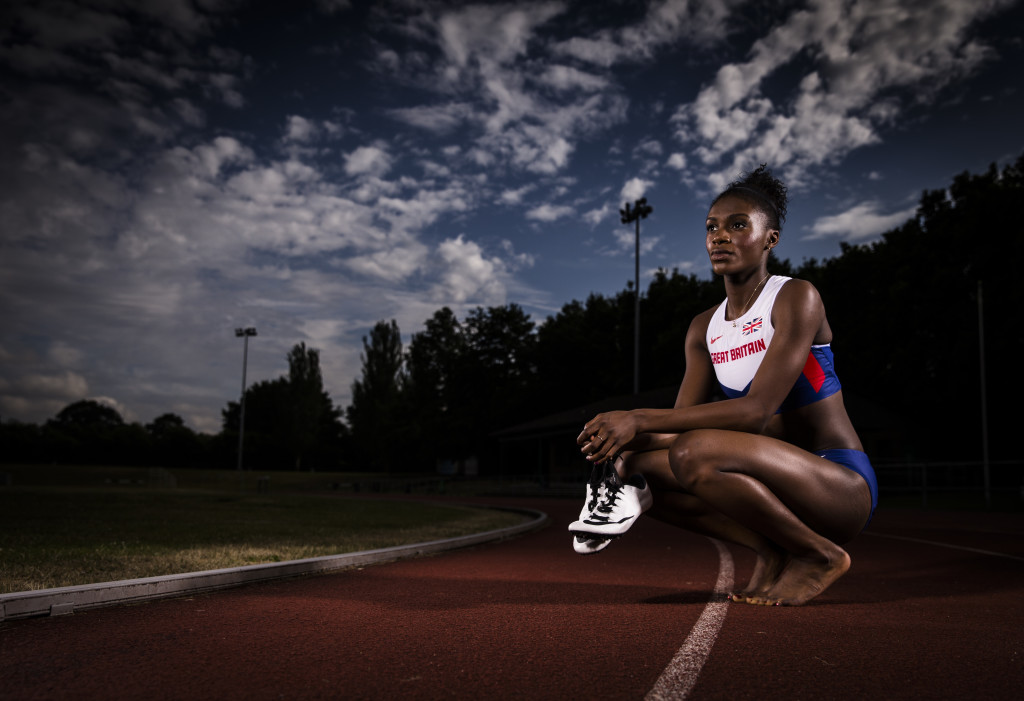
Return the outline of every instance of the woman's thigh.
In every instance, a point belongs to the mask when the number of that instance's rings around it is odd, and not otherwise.
[[[635,474],[642,474],[654,490],[663,491],[683,491],[671,467],[667,449],[625,453],[623,464],[623,477]]]
[[[724,430],[703,429],[679,435],[669,452],[668,459],[677,484],[682,488],[691,480],[698,480],[709,471],[743,474],[761,483],[796,516],[815,531],[836,542],[848,541],[863,528],[871,511],[871,495],[867,484],[861,476],[850,469],[780,440],[760,435]]]

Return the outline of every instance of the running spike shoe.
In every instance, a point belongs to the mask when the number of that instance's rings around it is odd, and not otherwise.
[[[585,486],[585,497],[578,521],[586,519],[606,493],[605,482],[611,463],[606,461],[601,463],[595,463],[592,467],[590,478]],[[610,538],[579,533],[581,534],[573,534],[573,547],[575,552],[584,555],[597,553],[605,548],[610,542]]]
[[[602,482],[597,489],[597,504],[588,514],[569,525],[570,532],[589,534],[593,536],[613,537],[621,535],[627,531],[639,516],[651,506],[653,499],[650,489],[642,475],[633,475],[624,483],[610,464],[605,472]]]

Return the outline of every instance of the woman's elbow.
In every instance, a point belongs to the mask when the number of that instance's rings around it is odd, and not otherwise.
[[[743,418],[743,430],[750,433],[757,434],[764,434],[767,430],[770,422],[775,415],[775,411],[762,403],[752,399]]]

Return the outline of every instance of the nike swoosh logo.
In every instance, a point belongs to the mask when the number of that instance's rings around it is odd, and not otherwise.
[[[710,343],[713,344],[723,336],[721,335],[717,336],[719,337],[715,337],[710,340]]]
[[[607,518],[595,517],[592,516],[583,520],[583,523],[590,525],[601,525],[620,524],[636,517],[631,515],[618,520],[619,521],[613,521]]]

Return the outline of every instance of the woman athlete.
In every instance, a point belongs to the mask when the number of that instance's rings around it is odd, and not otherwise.
[[[821,593],[850,568],[850,557],[841,546],[867,526],[878,500],[875,475],[845,409],[841,391],[832,366],[832,334],[818,290],[806,281],[768,275],[767,262],[771,249],[778,244],[787,204],[786,187],[763,166],[732,184],[713,201],[706,220],[706,246],[714,273],[723,276],[727,300],[693,319],[685,340],[686,371],[673,408],[605,412],[588,421],[578,439],[583,454],[596,465],[581,519],[572,525],[577,552],[596,552],[626,529],[648,504],[652,516],[677,526],[750,548],[756,555],[756,565],[746,589],[729,595],[732,600],[764,605],[800,605]],[[716,379],[727,399],[710,402]]]

